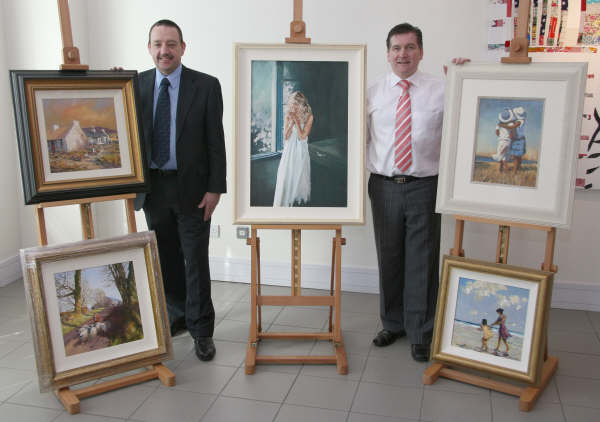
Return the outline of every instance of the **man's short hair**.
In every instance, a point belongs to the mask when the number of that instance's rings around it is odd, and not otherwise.
[[[156,22],[150,27],[149,34],[148,42],[150,45],[151,39],[151,33],[154,28],[158,26],[164,26],[171,27],[176,29],[179,35],[180,39],[180,43],[183,43],[182,31],[180,27],[174,22],[170,20],[166,19],[161,19]]]
[[[402,23],[393,27],[389,32],[386,41],[386,46],[388,51],[390,47],[390,41],[393,36],[396,35],[408,33],[414,33],[417,39],[417,44],[422,51],[423,47],[422,32],[419,28],[408,23]]]

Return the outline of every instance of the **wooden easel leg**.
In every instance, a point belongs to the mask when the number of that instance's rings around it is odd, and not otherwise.
[[[245,374],[252,374],[255,372],[256,358],[256,350],[258,338],[257,311],[257,301],[258,289],[257,285],[258,269],[258,260],[259,258],[257,244],[257,229],[254,227],[251,228],[251,237],[246,241],[251,247],[251,301],[250,321],[249,336],[245,364]]]
[[[450,250],[450,254],[454,256],[460,256],[460,257],[464,256],[464,251],[462,248],[463,239],[464,231],[464,220],[457,217],[455,217],[456,221],[455,228],[454,247]]]
[[[93,220],[91,208],[91,203],[80,203],[80,209],[82,228],[82,236],[84,240],[92,239],[95,237]]]
[[[545,252],[544,262],[542,264],[542,270],[552,272],[558,272],[558,267],[553,264],[553,259],[555,242],[556,238],[556,228],[552,227],[547,233],[546,245]]]
[[[506,264],[508,259],[508,255],[510,234],[510,226],[501,225],[499,226],[498,235],[496,255],[496,262]]]
[[[336,229],[335,256],[335,281],[334,304],[335,311],[334,324],[334,330],[333,337],[335,343],[342,343],[341,324],[341,246],[342,244],[341,229]]]
[[[260,238],[256,236],[256,256],[257,254],[256,269],[257,277],[256,281],[257,293],[257,297],[261,295],[261,270],[260,261],[261,263],[260,254]],[[260,333],[262,332],[262,306],[257,304],[257,332]]]
[[[162,364],[153,364],[153,369],[156,373],[158,378],[162,384],[168,387],[174,386],[176,382],[176,378],[174,373],[168,368]]]
[[[39,245],[44,246],[48,244],[46,227],[45,220],[44,208],[40,207],[36,209],[36,219],[38,231],[38,241]]]
[[[292,296],[299,296],[301,292],[300,293],[301,265],[301,229],[291,229],[292,242],[291,279]]]
[[[444,365],[440,363],[436,362],[429,366],[422,376],[422,383],[425,385],[431,385],[435,383],[439,377],[441,371],[444,367]]]
[[[343,375],[348,374],[348,364],[347,357],[343,341],[335,344],[336,362],[337,370],[338,374]]]
[[[80,401],[73,391],[68,387],[59,389],[55,392],[58,398],[61,402],[68,413],[72,415],[80,413]]]
[[[134,203],[132,198],[125,199],[126,213],[128,229],[128,233],[136,233],[137,231],[136,221],[135,216],[135,210]]]
[[[330,296],[334,296],[334,292],[335,270],[336,246],[336,239],[335,236],[332,240],[332,257],[331,266],[330,289]],[[329,324],[328,331],[331,333],[333,330],[333,306],[329,306]]]
[[[539,387],[526,387],[520,397],[519,408],[521,411],[528,412],[532,410],[537,400],[541,395],[556,371],[558,366],[558,359],[552,356],[548,356],[547,360],[544,362],[542,370],[541,383]]]
[[[248,342],[245,363],[245,374],[250,375],[255,373],[256,367],[256,363],[257,347],[256,343]]]

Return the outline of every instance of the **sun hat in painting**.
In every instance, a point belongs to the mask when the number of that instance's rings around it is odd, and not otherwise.
[[[522,120],[526,118],[527,116],[527,114],[524,108],[520,106],[518,107],[516,107],[512,110],[515,116],[516,120]]]
[[[513,111],[510,109],[506,108],[501,112],[499,113],[498,118],[501,123],[507,123],[515,120]]]

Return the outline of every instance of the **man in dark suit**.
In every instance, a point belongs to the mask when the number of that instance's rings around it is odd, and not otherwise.
[[[159,20],[150,27],[148,48],[157,68],[140,73],[139,80],[143,128],[152,191],[137,196],[135,202],[136,210],[143,207],[149,229],[156,231],[162,273],[172,335],[187,327],[195,342],[195,350],[199,360],[210,361],[215,355],[213,336],[215,314],[211,298],[211,285],[208,255],[210,219],[222,193],[226,193],[226,162],[222,114],[223,108],[220,84],[216,78],[184,67],[180,62],[186,47],[180,27],[170,20]]]

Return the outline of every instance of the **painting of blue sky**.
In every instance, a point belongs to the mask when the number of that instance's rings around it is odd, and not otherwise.
[[[497,318],[496,309],[502,308],[506,317],[506,326],[511,333],[522,335],[524,331],[528,306],[529,290],[522,288],[491,282],[460,277],[459,281],[455,320],[479,325],[484,317],[491,325]]]

